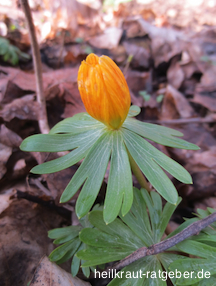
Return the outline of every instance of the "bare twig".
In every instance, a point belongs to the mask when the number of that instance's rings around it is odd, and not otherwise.
[[[41,191],[43,191],[46,196],[51,196],[51,194],[49,190],[38,180],[40,179],[31,179],[31,183],[35,184]]]
[[[163,120],[156,120],[144,121],[147,122],[163,124],[180,124],[197,123],[209,123],[216,122],[216,113],[215,115],[214,113],[209,116],[202,118],[196,117],[198,118],[183,118],[179,119]]]
[[[71,211],[63,207],[57,206],[54,201],[55,200],[43,200],[43,198],[41,197],[34,196],[25,192],[19,191],[21,190],[16,190],[16,195],[18,199],[24,199],[29,201],[34,202],[38,204],[46,207],[50,209],[54,210],[60,215],[68,220],[71,220]]]
[[[154,255],[162,252],[172,247],[181,242],[189,237],[198,233],[203,229],[212,223],[216,221],[216,212],[214,212],[214,213],[201,220],[199,220],[193,223],[187,227],[182,231],[179,233],[167,239],[149,247],[144,247],[140,248],[119,262],[114,265],[113,267],[108,269],[108,270],[113,269],[119,270],[136,261],[147,256]]]
[[[22,7],[24,12],[29,32],[31,42],[33,59],[36,80],[36,84],[37,100],[40,106],[39,115],[39,126],[41,133],[48,133],[49,131],[49,127],[47,118],[46,103],[43,90],[42,70],[40,53],[39,48],[37,41],[35,30],[31,13],[30,8],[28,2],[28,0],[21,0]]]

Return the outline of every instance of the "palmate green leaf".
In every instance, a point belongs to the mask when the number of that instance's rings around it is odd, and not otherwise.
[[[112,244],[116,242],[118,243],[123,244],[123,242],[120,238],[120,243],[119,241],[119,237],[116,238],[116,237],[100,231],[100,230],[92,228],[85,228],[80,234],[80,238],[81,240],[89,245],[93,246],[102,247],[109,247],[114,245]]]
[[[134,188],[134,201],[131,209],[129,213],[125,216],[121,216],[121,218],[142,241],[143,241],[143,245],[148,246],[156,243],[160,241],[168,223],[174,211],[181,200],[180,197],[176,205],[171,204],[167,202],[162,211],[162,202],[161,198],[157,193],[153,192],[150,194],[144,189],[139,190]],[[149,222],[148,213],[149,213],[150,218]],[[149,209],[147,214],[147,207]]]
[[[202,219],[215,212],[216,210],[212,208],[207,208],[206,210],[198,209],[197,210],[198,216],[201,220]],[[202,232],[203,232],[209,235],[215,235],[216,233],[216,222],[213,223],[209,226],[202,230]]]
[[[181,201],[182,199],[179,197],[177,202],[176,205],[175,205],[168,203],[164,206],[161,218],[159,222],[158,229],[159,229],[158,234],[158,239],[161,239],[170,220],[172,215],[177,207]]]
[[[184,135],[181,132],[162,126],[149,123],[145,123],[132,118],[127,118],[123,124],[123,128],[125,128],[131,131],[135,132],[143,137],[165,146],[173,147],[182,149],[197,150],[199,149],[199,147],[182,139],[176,138]]]
[[[61,259],[55,261],[58,265],[63,263],[69,260],[69,258],[70,260],[73,255],[74,257],[74,254],[78,251],[79,247],[81,244],[81,243],[77,238],[76,241],[74,243],[74,248],[72,248],[67,252],[65,254]],[[50,256],[52,254],[51,252]],[[72,240],[71,243],[73,242]]]
[[[207,278],[200,281],[199,282],[192,285],[190,286],[216,286],[216,277],[212,276],[209,278]]]
[[[171,263],[177,260],[181,259],[183,260],[188,258],[182,255],[172,253],[166,252],[168,253],[160,253],[158,256],[159,259],[163,267],[167,273],[170,273],[170,271],[169,267]],[[177,275],[180,275],[180,272],[179,274],[174,272],[175,273],[171,273],[169,277],[173,284],[174,286],[178,285],[176,283],[176,279]],[[178,269],[177,270],[178,272]]]
[[[153,192],[150,195],[145,189],[139,190],[134,187],[134,199],[132,207],[129,213],[124,216],[121,215],[121,219],[116,219],[111,224],[106,225],[103,219],[103,215],[101,211],[92,211],[89,215],[89,220],[95,228],[91,229],[83,229],[80,234],[80,239],[87,245],[86,249],[77,253],[78,257],[87,261],[81,266],[94,266],[103,263],[119,260],[124,258],[140,247],[153,245],[161,239],[166,226],[176,206],[168,203],[162,209],[162,199],[158,194]],[[110,277],[114,277],[109,286],[117,285],[121,286],[132,285],[166,285],[167,278],[163,268],[167,270],[170,263],[177,259],[186,258],[186,257],[167,252],[166,254],[160,254],[152,256],[148,256],[140,259],[121,270],[119,275],[115,277],[115,273],[110,273]],[[160,229],[155,236],[154,233],[156,229]],[[181,202],[179,198],[178,203]],[[174,283],[174,286],[178,285]]]
[[[79,187],[84,183],[76,204],[76,212],[79,217],[81,217],[89,211],[93,204],[100,189],[109,160],[111,155],[111,160],[110,171],[104,209],[104,218],[107,223],[112,222],[117,216],[122,206],[122,215],[126,214],[130,209],[133,201],[133,191],[131,170],[127,153],[122,136],[121,131],[108,131],[103,130],[103,135],[96,141],[78,170],[66,188],[61,198],[61,202],[64,202],[68,200],[75,194]],[[92,132],[96,132],[94,129]]]
[[[190,272],[189,277],[186,278],[182,275],[181,279],[175,279],[175,283],[178,285],[186,285],[201,286],[214,285],[215,279],[212,275],[216,274],[216,269],[215,271],[216,263],[216,256],[215,237],[216,233],[214,229],[214,237],[203,232],[197,236],[194,236],[189,239],[183,241],[175,246],[175,250],[183,252],[196,256],[201,257],[201,259],[198,258],[194,259],[190,258],[178,259],[169,265],[169,270],[173,271],[177,269],[183,273],[186,272]],[[204,242],[208,241],[208,237],[210,242],[212,241],[214,244],[214,246],[211,246],[204,243],[199,242],[199,239]],[[210,272],[209,278],[204,278],[206,277],[201,275],[203,272],[205,276],[206,270]],[[210,215],[209,213],[205,213],[204,216]]]
[[[216,248],[200,242],[191,240],[185,240],[180,243],[179,243],[175,246],[181,251],[186,253],[204,258],[214,258],[216,262]]]
[[[127,149],[128,149],[131,155],[143,173],[155,189],[169,202],[173,204],[177,204],[178,195],[176,190],[173,184],[164,172],[160,167],[156,157],[155,158],[154,150],[152,150],[153,146],[139,136],[133,133],[128,130],[124,130],[123,134]],[[172,160],[174,163],[173,167],[177,167],[180,173],[179,175],[176,174],[176,170],[169,170],[172,168],[166,164],[165,159],[162,163],[159,158],[159,162],[163,164],[163,169],[171,171],[171,175],[175,174],[175,176],[179,178],[183,176],[184,173],[186,173],[188,178],[188,173],[184,168],[174,161],[167,157],[169,162]]]
[[[48,237],[52,239],[57,239],[70,235],[71,233],[75,233],[76,237],[78,235],[80,230],[80,226],[67,226],[69,227],[59,228],[58,228],[51,230],[48,231]]]
[[[211,234],[207,235],[203,233],[199,234],[198,236],[196,235],[190,238],[196,241],[198,241],[203,242],[207,244],[212,242],[214,245],[212,246],[216,247],[216,232],[213,234]]]
[[[89,211],[93,204],[96,198],[102,183],[107,167],[110,156],[111,150],[112,136],[111,138],[109,130],[98,139],[91,149],[72,179],[67,186],[63,193],[61,197],[60,202],[65,202],[69,200],[77,191],[81,186],[84,183],[76,204],[76,212],[78,217],[82,217]]]
[[[207,209],[205,210],[201,209],[197,209],[197,213],[200,218],[203,218],[209,215],[210,213]]]
[[[80,145],[83,146],[83,141],[87,144],[91,137],[97,137],[101,134],[102,130],[103,129],[91,130],[82,133],[74,134],[41,134],[33,135],[25,139],[22,143],[20,147],[21,150],[24,151],[33,152],[31,151],[38,152],[53,152],[66,151],[71,150],[80,146]]]
[[[111,223],[107,225],[104,221],[103,219],[102,212],[100,211],[92,211],[89,215],[89,220],[94,227],[103,232],[109,235],[111,235],[120,239],[120,244],[123,245],[123,244],[127,247],[134,248],[143,245],[143,243],[141,239],[136,236],[134,236],[134,234],[129,227],[122,222],[121,219],[116,219]]]
[[[162,275],[163,270],[159,261],[156,256],[147,256],[133,263],[119,271],[119,274],[120,278],[116,277],[107,285],[110,286],[127,286],[132,285],[141,286],[145,285],[146,286],[163,286],[167,285],[166,282],[165,277],[164,279]],[[159,270],[160,272],[161,279],[159,276]]]
[[[82,271],[85,276],[88,277],[90,276],[90,267],[82,267]],[[82,263],[85,261],[81,260],[81,264]]]
[[[50,130],[49,134],[64,133],[71,133],[75,134],[82,133],[91,129],[95,129],[104,128],[105,126],[104,124],[91,117],[88,113],[80,113],[73,116],[74,117],[67,118],[63,120],[58,123]]]
[[[164,154],[157,149],[148,142],[137,135],[136,134],[129,131],[124,131],[124,136],[127,146],[128,144],[127,143],[129,140],[133,142],[133,145],[136,141],[136,147],[135,145],[134,150],[135,148],[141,152],[141,151],[146,154],[144,155],[151,160],[153,159],[159,165],[168,172],[174,177],[180,181],[187,184],[191,184],[192,183],[192,179],[189,173],[179,164],[175,161]]]
[[[158,235],[161,233],[159,226],[160,222],[162,218],[162,204],[161,197],[155,192],[151,192],[150,195],[145,191],[142,191],[142,194],[148,208],[149,212],[150,219],[152,231],[152,235],[154,243],[157,242],[159,242],[161,238],[162,237]]]
[[[85,226],[78,225],[76,226],[69,226],[67,227],[54,229],[49,231],[48,234],[49,238],[55,239],[54,243],[60,243],[58,244],[64,243],[64,244],[55,249],[50,255],[51,259],[55,260],[57,264],[60,264],[68,260],[73,256],[71,264],[71,272],[74,277],[79,272],[80,263],[84,263],[76,255],[77,252],[86,248],[85,244],[79,239],[79,234],[82,229],[86,226],[89,227],[93,227],[91,223],[88,220],[88,216],[86,216],[82,218],[82,222]],[[90,271],[89,267],[84,267],[82,268],[83,274],[87,277],[89,277],[90,273]],[[101,207],[97,205],[95,205],[93,209],[101,209]]]
[[[142,195],[142,191],[139,190],[134,188],[134,197],[133,204],[129,213],[123,217],[122,215],[121,218],[125,224],[129,226],[136,236],[137,236],[143,241],[143,245],[146,246],[154,244],[153,235],[149,219],[145,201],[144,200]]]
[[[79,219],[79,222],[83,228],[90,228],[94,226],[90,223],[88,216],[88,213],[87,215]],[[103,205],[101,205],[97,204],[93,206],[92,211],[95,210],[101,210],[102,212],[103,208]]]
[[[168,235],[167,235],[166,239],[171,237],[175,235],[180,232],[188,226],[194,222],[198,221],[199,219],[195,217],[196,218],[188,219],[184,222],[177,228],[171,233]]]
[[[120,219],[117,219],[113,222],[108,225],[106,225],[103,219],[103,213],[100,211],[92,211],[89,215],[89,219],[92,225],[96,226],[96,229],[83,229],[80,234],[80,239],[85,243],[90,246],[86,249],[77,253],[78,257],[84,260],[89,260],[82,265],[84,266],[92,266],[109,262],[121,259],[128,255],[137,249],[143,246],[143,242],[139,237],[135,236],[131,229],[124,224]]]
[[[112,149],[110,169],[105,201],[104,206],[104,219],[107,224],[111,222],[117,217],[122,205],[122,214],[125,215],[130,209],[132,205],[133,199],[133,187],[131,170],[127,152],[124,143],[122,134],[118,131],[114,131],[112,134]]]
[[[77,234],[74,232],[69,235],[56,239],[53,241],[53,244],[62,244],[67,242],[73,239],[78,236],[79,232]],[[81,227],[80,230],[81,232]]]
[[[135,246],[136,247],[142,245],[143,247],[143,241],[137,236],[135,236],[131,229],[126,225],[119,219],[117,219],[110,224],[107,225],[102,218],[102,212],[98,211],[94,211],[89,214],[89,220],[93,226],[94,226],[101,231],[110,235],[119,237],[123,239],[123,241],[126,241],[126,244],[130,245],[131,244]],[[127,214],[124,218],[128,215],[129,214]]]
[[[130,209],[133,201],[132,182],[131,172],[128,157],[127,150],[128,148],[132,156],[135,156],[135,160],[148,179],[163,197],[173,204],[177,202],[177,193],[174,186],[161,168],[162,168],[184,183],[191,183],[191,178],[188,172],[176,162],[169,158],[152,146],[140,136],[133,132],[123,126],[118,130],[110,130],[103,124],[99,122],[86,113],[81,113],[60,122],[47,134],[33,135],[23,141],[20,148],[24,151],[55,152],[72,150],[69,154],[34,167],[31,171],[36,174],[49,173],[60,171],[73,165],[85,158],[83,162],[63,193],[61,198],[61,202],[65,202],[72,198],[81,186],[82,188],[76,206],[76,212],[79,217],[83,216],[89,211],[93,204],[99,191],[109,160],[111,160],[107,191],[104,208],[104,219],[108,224],[121,212],[124,216]],[[153,127],[147,124],[149,130],[154,131],[158,134],[165,133],[168,137],[183,135],[177,131],[167,128],[159,126]],[[132,116],[137,115],[140,109],[132,105],[128,116]],[[125,121],[131,123],[136,127],[136,123],[129,118]]]
[[[80,267],[80,263],[84,263],[84,261],[80,259],[75,255],[74,255],[72,260],[71,267],[71,272],[73,277],[75,277],[78,273]],[[85,276],[88,277],[90,276],[90,268],[88,267],[82,267],[82,271]],[[79,248],[78,248],[77,252],[86,248],[85,244],[83,243],[82,242]]]
[[[71,266],[71,273],[74,278],[78,273],[80,267],[80,263],[81,261],[75,254],[72,259]],[[82,250],[80,248],[79,247],[78,251]]]
[[[52,239],[55,239],[53,243],[56,244],[61,244],[73,239],[78,236],[80,231],[81,231],[82,227],[80,226],[67,226],[69,227],[59,228],[48,231],[48,237]]]
[[[176,278],[174,279],[176,284],[179,285],[193,285],[193,284],[198,282],[203,279],[207,280],[206,279],[204,275],[204,277],[202,277],[202,273],[210,272],[210,276],[216,274],[216,259],[214,258],[205,259],[191,258],[187,258],[185,259],[180,259],[175,261],[169,266],[169,270],[174,272],[177,270],[183,273],[187,272],[186,271],[190,273],[188,278],[183,276],[185,275],[181,275],[181,277],[177,279]]]
[[[49,256],[50,260],[53,261],[58,261],[64,257],[69,251],[70,253],[70,257],[67,257],[67,260],[75,253],[78,248],[80,244],[80,242],[79,238],[75,238],[75,239],[65,243],[62,245],[56,248]]]
[[[90,149],[100,136],[102,131],[100,130],[92,130],[87,132],[75,135],[72,139],[73,141],[73,148],[77,148],[69,153],[63,156],[54,160],[52,160],[36,166],[31,170],[32,173],[39,174],[47,174],[60,171],[69,167],[75,164],[85,157],[88,153]]]
[[[152,233],[154,244],[160,242],[161,239],[163,235],[167,225],[171,217],[177,206],[181,201],[181,198],[178,198],[176,205],[174,205],[168,202],[164,207],[163,211],[162,208],[162,201],[160,195],[155,192],[151,192],[149,195],[146,190],[142,189],[141,192],[149,211],[150,221],[151,221]]]
[[[85,261],[82,265],[82,267],[93,266],[99,265],[105,263],[123,259],[125,257],[131,254],[134,251],[127,251],[122,248],[122,249],[113,248],[113,247],[109,249],[105,247],[101,247],[101,248],[91,246],[84,250],[78,252],[77,255],[78,258],[85,260]]]
[[[154,224],[154,228],[158,228],[161,235],[163,234],[165,221],[168,221],[176,207],[168,203],[167,203],[162,212],[162,201],[160,197],[156,192],[152,199],[146,190],[139,191],[138,189],[134,189],[134,201],[130,212],[120,219],[116,219],[110,224],[106,225],[103,219],[102,211],[92,211],[89,215],[89,220],[95,228],[91,229],[83,229],[80,234],[80,239],[89,247],[85,250],[77,253],[78,257],[86,260],[83,266],[92,266],[122,259],[139,248],[145,246],[149,246],[156,243],[154,233],[151,226]],[[154,215],[153,209],[154,205],[158,205],[158,209],[160,210],[160,220],[156,217],[156,221],[152,224],[154,217],[152,216],[151,225],[149,219],[146,207],[147,204],[150,215]]]

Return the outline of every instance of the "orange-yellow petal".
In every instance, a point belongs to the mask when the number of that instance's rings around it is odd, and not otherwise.
[[[123,74],[116,64],[107,56],[103,56],[99,57],[95,54],[91,54],[87,56],[86,61],[82,61],[78,73],[78,86],[82,100],[88,113],[93,117],[101,122],[105,124],[113,129],[118,129],[123,123],[127,116],[130,107],[131,101],[129,90],[125,79]]]

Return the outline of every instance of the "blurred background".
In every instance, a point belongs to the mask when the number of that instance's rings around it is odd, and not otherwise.
[[[50,128],[64,118],[72,116],[77,113],[85,111],[77,87],[77,74],[80,63],[89,53],[104,54],[112,58],[122,70],[127,80],[130,91],[132,104],[139,106],[142,110],[137,119],[144,121],[159,124],[179,130],[184,134],[184,139],[196,144],[200,147],[200,151],[194,151],[168,148],[154,143],[156,147],[185,167],[193,177],[193,185],[184,185],[171,178],[183,200],[169,223],[172,232],[186,218],[193,217],[197,208],[205,209],[209,207],[216,208],[216,40],[216,0],[103,0],[29,0],[41,54],[43,74],[43,84]],[[42,256],[51,252],[54,247],[51,240],[47,238],[47,230],[78,223],[74,211],[77,194],[68,204],[60,205],[59,200],[61,194],[76,170],[77,166],[49,175],[36,176],[28,172],[37,164],[62,156],[62,153],[55,154],[25,153],[19,149],[22,140],[30,135],[40,133],[38,124],[39,112],[35,95],[36,89],[30,42],[24,14],[18,0],[0,0],[0,229],[0,256],[0,285],[27,285],[31,278]],[[103,203],[107,180],[107,174],[97,201]],[[64,264],[63,268],[70,272],[70,264]],[[102,285],[101,281],[92,282],[92,285]],[[134,185],[139,185],[134,178]],[[64,210],[59,214],[59,207]]]

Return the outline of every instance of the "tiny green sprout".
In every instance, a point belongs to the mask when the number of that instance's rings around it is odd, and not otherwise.
[[[139,91],[139,95],[142,96],[145,101],[149,101],[151,97],[152,96],[145,91]]]
[[[156,99],[157,103],[161,103],[164,97],[164,94],[159,94],[161,95],[158,95]]]
[[[23,141],[20,148],[24,151],[52,152],[71,151],[62,157],[34,167],[31,172],[37,174],[46,174],[60,171],[69,167],[84,159],[80,166],[62,194],[60,202],[64,203],[70,200],[81,187],[80,193],[76,203],[76,214],[80,219],[89,212],[95,201],[102,184],[109,162],[110,168],[103,213],[103,217],[106,224],[112,223],[119,214],[125,216],[131,208],[133,201],[133,192],[132,171],[139,179],[141,186],[151,191],[149,184],[168,202],[175,205],[178,200],[178,194],[173,184],[166,174],[164,170],[183,183],[192,184],[192,179],[189,173],[179,164],[161,152],[150,144],[147,139],[166,146],[183,149],[198,150],[198,146],[178,138],[184,134],[166,127],[138,121],[133,117],[139,114],[140,110],[137,106],[130,107],[131,103],[129,90],[122,72],[112,60],[106,56],[99,57],[91,53],[80,67],[78,74],[78,86],[82,100],[88,113],[81,113],[61,121],[47,134],[34,135],[27,138]]]
[[[84,39],[80,37],[76,37],[78,38],[75,38],[75,42],[78,43],[83,43],[84,41]]]
[[[11,44],[10,44],[9,40],[6,39],[2,37],[0,37],[0,56],[2,56],[4,61],[7,62],[8,62],[13,65],[14,65],[18,64],[19,60],[20,59],[24,60],[28,60],[30,57],[29,55],[23,52],[18,48],[15,46]]]
[[[131,62],[133,58],[133,54],[130,54],[127,59],[127,62],[130,63]]]

